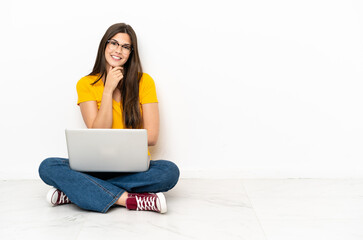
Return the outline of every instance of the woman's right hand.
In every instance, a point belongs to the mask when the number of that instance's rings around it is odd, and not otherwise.
[[[113,67],[111,65],[107,74],[106,82],[104,91],[108,91],[109,93],[113,93],[113,92],[116,88],[118,84],[122,79],[123,77],[123,72],[122,74],[123,68],[124,67]]]

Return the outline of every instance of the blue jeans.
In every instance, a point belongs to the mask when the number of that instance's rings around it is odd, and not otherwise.
[[[125,191],[132,193],[139,193],[150,192],[152,193],[168,191],[174,187],[178,181],[179,177],[179,169],[174,163],[164,160],[150,161],[150,166],[149,170],[145,172],[129,173],[80,172],[70,169],[69,160],[64,158],[47,158],[40,164],[39,171],[40,178],[47,184],[53,186],[65,193],[71,202],[84,209],[105,213],[119,198]]]

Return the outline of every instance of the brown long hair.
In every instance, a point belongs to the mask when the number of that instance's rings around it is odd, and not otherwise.
[[[122,117],[126,128],[141,128],[142,124],[142,119],[140,111],[139,98],[139,83],[143,73],[138,51],[137,40],[136,34],[130,25],[123,23],[118,23],[109,27],[101,40],[98,50],[98,52],[93,70],[89,75],[95,75],[100,74],[96,81],[91,84],[93,85],[104,77],[104,83],[106,83],[107,73],[106,68],[105,49],[107,45],[107,41],[111,39],[115,35],[119,33],[127,33],[131,39],[132,50],[127,61],[123,66],[123,79],[119,83],[117,87],[121,93],[121,101]]]

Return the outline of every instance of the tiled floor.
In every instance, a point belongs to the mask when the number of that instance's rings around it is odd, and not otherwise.
[[[256,180],[181,179],[177,186],[166,194],[168,205],[168,213],[164,214],[131,211],[117,206],[105,214],[84,211],[72,204],[55,207],[50,207],[45,200],[45,196],[49,188],[39,180],[0,181],[0,239],[142,239],[221,239],[225,240],[242,239],[292,240],[301,239],[330,239],[342,239],[346,240],[363,239],[363,179],[353,180],[318,180],[312,179]]]

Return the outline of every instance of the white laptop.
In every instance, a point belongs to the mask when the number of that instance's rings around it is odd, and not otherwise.
[[[148,154],[147,131],[144,129],[66,129],[65,131],[70,165],[71,169],[79,171],[90,172],[137,172],[148,171],[150,159]]]

